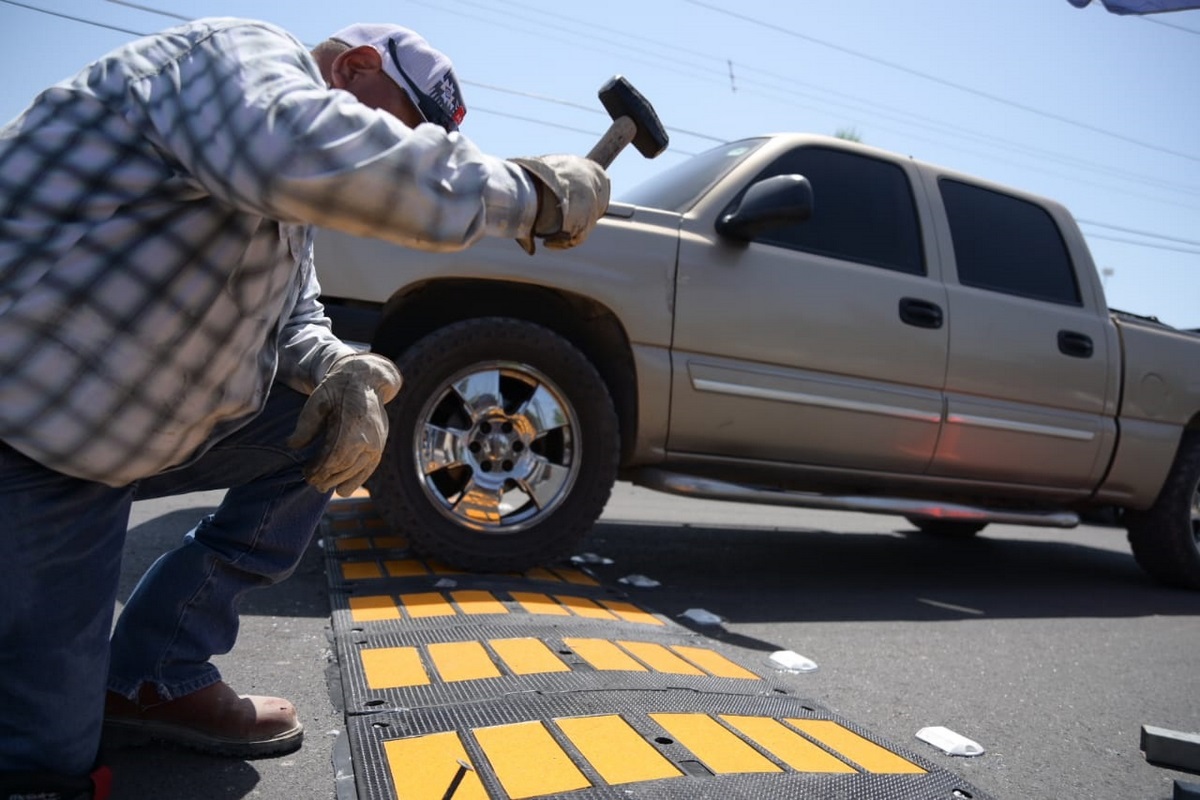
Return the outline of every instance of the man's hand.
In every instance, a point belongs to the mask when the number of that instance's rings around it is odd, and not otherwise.
[[[516,158],[510,160],[520,166],[534,179],[539,191],[539,213],[531,231],[516,240],[531,255],[535,252],[534,237],[542,238],[547,247],[558,249],[570,248],[583,242],[607,209],[610,195],[610,183],[607,174],[599,164],[583,157],[568,155],[550,155],[538,157]]]
[[[301,410],[295,431],[287,442],[289,447],[300,449],[323,434],[323,443],[319,454],[305,466],[305,477],[318,491],[326,492],[336,487],[337,494],[348,497],[368,479],[379,463],[387,436],[388,423],[384,405],[395,397],[402,385],[401,373],[389,359],[375,354],[358,354],[344,357],[335,362]]]

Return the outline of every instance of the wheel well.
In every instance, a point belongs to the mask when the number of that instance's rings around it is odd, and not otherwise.
[[[394,356],[430,332],[460,320],[483,317],[504,317],[524,320],[541,325],[561,335],[586,355],[599,372],[610,392],[620,423],[622,460],[631,453],[636,437],[637,405],[636,377],[631,347],[622,325],[609,308],[587,297],[534,285],[496,281],[448,279],[417,284],[393,295],[385,305],[372,342],[375,351]]]

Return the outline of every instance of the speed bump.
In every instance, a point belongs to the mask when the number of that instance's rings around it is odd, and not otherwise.
[[[468,574],[415,556],[402,533],[385,529],[367,498],[332,503],[321,530],[329,578],[334,640],[352,769],[360,800],[403,798],[724,798],[986,798],[985,794],[917,754],[885,742],[815,702],[795,695],[788,676],[769,668],[762,656],[729,647],[689,630],[575,567],[552,566],[510,575]]]

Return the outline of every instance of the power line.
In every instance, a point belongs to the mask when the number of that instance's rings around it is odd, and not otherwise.
[[[189,17],[131,2],[127,0],[108,0],[108,2],[132,8],[154,14],[187,22],[192,21]]]
[[[890,118],[902,124],[928,130],[946,130],[968,135],[991,147],[1024,153],[1036,158],[1049,159],[1114,178],[1192,195],[1200,194],[1200,188],[1160,178],[1151,178],[1108,164],[1100,164],[1031,145],[1017,144],[992,135],[949,123],[933,121],[919,114],[840,92],[833,98],[818,98],[795,87],[806,86],[823,93],[831,92],[820,86],[751,66],[739,65],[786,85],[777,88],[760,80],[742,78],[741,84],[769,88],[768,92],[743,89],[743,93],[790,104],[790,108],[806,108],[818,112],[827,110],[824,106],[839,106],[876,117]],[[709,52],[702,52],[626,31],[570,17],[556,10],[552,21],[547,21],[541,9],[512,0],[507,3],[501,19],[497,21],[456,10],[451,12],[435,3],[416,0],[419,4],[460,17],[466,17],[524,32],[528,29],[512,22],[524,18],[536,23],[540,27],[564,31],[572,35],[581,35],[559,23],[568,22],[586,29],[587,44],[583,45],[599,52],[610,52],[592,45],[598,38],[595,31],[611,32],[625,40],[631,39],[650,43],[657,52],[669,50],[709,62],[711,66],[692,66],[692,70],[680,70],[678,60],[671,60],[671,67],[659,67],[697,79],[697,70],[710,75],[723,86],[727,84],[729,60],[718,66],[719,57]],[[824,107],[798,106],[791,100],[784,100],[777,92],[814,100]],[[491,7],[476,0],[459,0],[459,4],[493,11]],[[534,18],[515,13],[513,7],[532,11],[539,15]],[[951,147],[973,153],[956,141]],[[1094,185],[1115,188],[1110,184],[1090,182]]]
[[[1044,110],[955,82],[887,60],[739,13],[713,5],[702,0],[684,0],[691,4],[762,27],[816,44],[942,85],[1034,114],[1145,148],[1193,161],[1200,162],[1200,156],[1190,154],[1164,147]]]
[[[1094,234],[1087,234],[1085,238],[1099,239],[1130,244],[1143,247],[1155,249],[1172,251],[1190,254],[1200,256],[1200,249],[1192,249],[1167,245],[1162,245],[1130,239],[1092,233]]]
[[[467,84],[490,90],[575,108],[595,113],[602,113],[595,107],[543,95],[505,88],[496,85],[463,81]],[[93,26],[138,36],[146,35],[145,33],[29,5],[15,0],[0,0],[7,4]],[[1096,226],[1152,238],[1200,247],[1200,242],[1192,240],[1162,235],[1136,229],[1088,220],[1076,220],[1081,224]],[[596,135],[594,131],[486,108],[476,107],[481,112],[563,130],[590,135]],[[1200,254],[1200,250],[1196,250],[1098,234],[1090,234],[1091,238],[1121,242],[1149,248],[1169,250],[1191,254]],[[190,22],[191,18],[125,0],[107,0],[112,3]],[[726,139],[697,132],[673,128],[668,129],[721,143]],[[686,156],[694,153],[672,148],[673,153]],[[686,0],[697,5],[708,6],[698,0]],[[755,20],[745,18],[757,24],[766,24]],[[685,52],[697,52],[675,47]],[[794,34],[804,38],[812,38],[799,34]],[[637,37],[653,42],[645,37]],[[827,45],[840,49],[835,45]]]
[[[49,15],[58,17],[115,31],[142,37],[144,33],[116,26],[98,22],[25,4],[14,0],[0,0],[0,2]]]
[[[1200,241],[1173,237],[1141,230],[1094,221],[1082,219],[1077,219],[1077,223],[1088,225],[1095,226],[1137,235],[1154,238],[1200,247]]]

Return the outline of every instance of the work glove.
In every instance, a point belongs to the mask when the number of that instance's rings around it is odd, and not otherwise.
[[[286,443],[290,448],[299,449],[314,441],[320,435],[324,437],[319,453],[305,466],[304,474],[309,483],[323,493],[335,488],[342,497],[349,496],[371,476],[380,461],[387,436],[388,424],[384,406],[396,396],[402,386],[402,377],[396,366],[384,356],[369,353],[346,356],[336,361],[302,408],[295,431]]]
[[[608,208],[610,193],[610,181],[605,171],[598,163],[582,157],[570,155],[547,155],[549,156],[513,158],[512,162],[522,167],[533,179],[538,189],[539,211],[531,230],[516,240],[531,256],[535,251],[534,237],[542,238],[547,247],[555,249],[567,249],[583,242]]]

